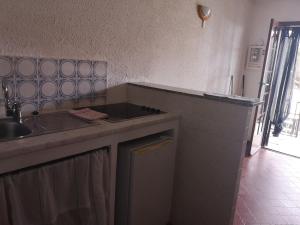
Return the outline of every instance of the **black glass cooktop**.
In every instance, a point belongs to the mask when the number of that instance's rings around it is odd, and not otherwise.
[[[150,107],[137,105],[129,103],[119,103],[115,104],[111,104],[105,105],[93,106],[89,107],[90,109],[107,114],[109,118],[105,120],[112,122],[116,122],[135,118],[140,117],[151,115],[159,114],[164,113],[158,109],[152,108]]]

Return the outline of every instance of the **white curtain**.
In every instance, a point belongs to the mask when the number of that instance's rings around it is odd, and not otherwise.
[[[103,150],[98,150],[93,152],[46,165],[10,174],[0,177],[0,224],[3,225],[108,225],[109,169],[109,159],[107,151]]]

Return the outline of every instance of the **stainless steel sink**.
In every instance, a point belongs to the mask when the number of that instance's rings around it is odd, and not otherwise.
[[[64,131],[82,128],[95,125],[98,123],[90,123],[79,119],[75,117],[70,115],[66,110],[62,112],[57,112],[45,114],[37,115],[39,116],[34,116],[24,117],[22,124],[16,122],[12,119],[8,118],[9,119],[0,119],[0,142],[15,140],[21,138],[38,136],[39,135],[47,134]]]
[[[12,120],[0,120],[0,141],[7,140],[9,140],[24,137],[31,134],[32,131],[26,126],[23,124],[18,123]]]

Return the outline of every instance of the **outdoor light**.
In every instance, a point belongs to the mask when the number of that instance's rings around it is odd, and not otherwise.
[[[209,7],[201,5],[198,5],[197,8],[198,14],[202,21],[202,28],[206,27],[205,26],[205,21],[209,19],[211,15],[211,11],[212,11]]]

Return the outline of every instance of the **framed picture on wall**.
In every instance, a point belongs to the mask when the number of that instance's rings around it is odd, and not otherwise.
[[[256,46],[252,45],[254,46],[249,46],[248,51],[247,60],[246,69],[261,69],[263,66],[264,59],[265,53],[265,48],[264,46],[260,46],[254,45]]]

